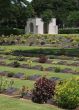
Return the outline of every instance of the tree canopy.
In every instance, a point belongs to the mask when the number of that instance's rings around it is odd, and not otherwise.
[[[33,17],[41,17],[43,21],[48,23],[49,22],[50,22],[52,17],[56,17],[57,19],[57,23],[59,26],[60,27],[74,27],[72,26],[78,27],[79,25],[78,21],[79,19],[79,0],[40,0],[42,1],[38,0],[32,0],[32,2],[28,2],[27,0],[5,0],[5,2],[2,0],[0,0],[0,26],[6,26],[11,27],[24,28],[25,24],[27,19]]]

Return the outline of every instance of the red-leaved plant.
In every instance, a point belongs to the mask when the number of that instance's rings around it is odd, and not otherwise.
[[[36,82],[34,86],[33,92],[32,101],[38,103],[46,103],[47,101],[47,100],[51,99],[54,94],[55,86],[55,84],[56,86],[55,81],[51,81],[45,77],[40,77],[42,78],[39,78]]]

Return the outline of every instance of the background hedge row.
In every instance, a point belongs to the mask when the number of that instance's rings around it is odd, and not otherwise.
[[[12,35],[10,34],[17,35],[24,34],[24,29],[12,28],[5,27],[7,28],[0,27],[0,35]]]
[[[24,34],[24,29],[12,28],[4,27],[6,28],[0,27],[0,35],[12,35],[10,34],[17,35]],[[79,34],[79,28],[61,28],[63,29],[59,29],[59,34]]]
[[[79,49],[75,48],[77,49],[63,49],[65,48],[60,49],[56,49],[48,48],[50,49],[45,49],[39,48],[41,49],[37,49],[23,50],[18,50],[12,51],[12,54],[15,55],[20,56],[18,55],[29,56],[33,56],[31,57],[35,56],[39,56],[40,54],[47,55],[58,55],[56,56],[63,55],[70,56],[74,56],[78,57],[79,55]]]
[[[64,29],[59,29],[59,34],[79,34],[79,28],[62,28]]]

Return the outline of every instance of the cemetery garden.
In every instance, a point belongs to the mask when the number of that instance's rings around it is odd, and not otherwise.
[[[0,110],[79,110],[79,0],[0,0]]]
[[[0,106],[1,110],[52,110],[66,110],[64,109],[71,110],[79,110],[79,59],[79,35],[75,34],[69,35],[65,35],[61,34],[57,35],[35,35],[30,34],[26,35],[14,35],[6,36],[2,35],[0,38]]]

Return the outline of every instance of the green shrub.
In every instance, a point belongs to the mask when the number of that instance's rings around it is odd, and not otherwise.
[[[32,60],[29,58],[26,63],[27,63],[27,64],[29,67],[30,69],[32,65]]]
[[[79,34],[79,28],[62,28],[64,29],[59,29],[59,34]]]
[[[22,50],[20,49],[14,50],[12,51],[12,55],[15,55],[20,56],[18,55],[25,56],[29,56],[27,57],[32,56],[32,57],[35,56],[39,56],[39,54],[46,55],[53,55],[57,56],[62,55],[69,56],[73,56],[78,57],[79,55],[79,49],[78,48],[74,48],[70,49],[72,48],[68,49],[65,49],[61,48],[63,49],[59,49],[45,48],[40,48],[42,49],[36,48],[38,49],[33,48],[31,49]]]
[[[66,80],[58,83],[56,87],[54,98],[57,104],[61,107],[68,109],[75,109],[79,104],[79,79],[75,79],[77,78],[74,79]]]
[[[55,70],[56,73],[60,72],[62,70],[58,67],[56,67]]]
[[[6,28],[0,28],[0,35],[12,35],[10,34],[17,35],[24,34],[24,29],[12,28],[8,28],[4,27]]]
[[[7,77],[5,80],[5,77],[1,76],[0,77],[0,93],[4,93],[4,91],[8,88],[6,87],[11,87],[12,88],[14,84],[14,80],[12,80],[12,79],[8,81]]]

